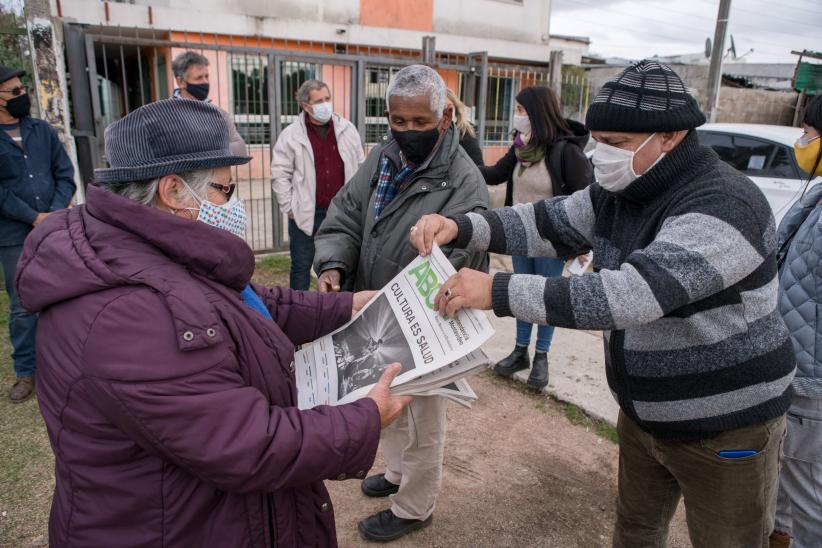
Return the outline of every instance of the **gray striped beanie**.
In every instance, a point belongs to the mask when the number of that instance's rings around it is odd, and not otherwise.
[[[244,164],[250,161],[250,157],[233,155],[229,149],[229,129],[223,114],[217,107],[201,101],[176,99],[172,98],[148,104],[133,111],[123,118],[109,125],[105,131],[105,154],[110,168],[95,169],[95,183],[107,183],[141,181],[176,173],[227,166]]]
[[[655,132],[689,130],[704,124],[706,119],[694,97],[688,91],[682,80],[669,66],[655,61],[643,60],[627,68],[615,78],[605,83],[588,109],[586,117],[586,125],[589,130],[633,132]]]

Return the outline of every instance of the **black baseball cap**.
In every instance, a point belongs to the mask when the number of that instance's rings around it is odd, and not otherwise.
[[[19,69],[2,65],[0,65],[0,84],[5,82],[15,77],[20,77],[25,75],[27,73],[23,70]]]

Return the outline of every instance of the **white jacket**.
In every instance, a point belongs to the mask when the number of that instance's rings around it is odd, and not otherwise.
[[[313,150],[307,134],[304,111],[299,116],[298,120],[284,129],[277,140],[272,155],[271,176],[272,188],[276,196],[280,209],[285,216],[291,213],[298,227],[308,235],[312,236],[316,201],[316,177]],[[335,113],[332,117],[338,151],[344,164],[344,179],[347,184],[365,158],[359,133],[353,124]]]

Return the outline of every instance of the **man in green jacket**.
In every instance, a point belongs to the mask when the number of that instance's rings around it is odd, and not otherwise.
[[[445,216],[486,210],[489,206],[489,197],[482,175],[459,143],[459,136],[452,125],[451,110],[445,110],[446,85],[437,72],[427,66],[413,65],[400,70],[389,84],[386,96],[390,133],[369,155],[356,174],[332,201],[326,218],[315,237],[314,270],[319,272],[319,291],[339,291],[342,285],[360,290],[381,289],[418,254],[407,242],[409,232],[421,215],[435,212]],[[382,442],[387,472],[363,480],[362,489],[367,496],[393,498],[391,507],[360,522],[359,531],[368,540],[389,541],[430,524],[441,482],[445,435],[445,399],[441,397],[417,397],[412,403],[407,413],[383,433]],[[464,267],[487,270],[487,255],[453,248],[442,248],[456,269]]]

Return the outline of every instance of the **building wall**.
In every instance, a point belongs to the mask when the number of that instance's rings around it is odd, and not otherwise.
[[[392,28],[430,32],[433,28],[433,0],[416,0],[412,2],[401,0],[360,0],[360,12],[359,23],[363,26]]]
[[[789,92],[740,88],[722,87],[720,94],[719,109],[717,122],[750,123],[783,125],[792,126],[798,96],[796,92]]]
[[[435,0],[434,5],[434,31],[438,33],[485,38],[498,39],[544,46],[548,45],[548,34],[550,14],[550,0],[525,0],[520,4],[506,0]]]
[[[549,44],[551,51],[563,51],[563,56],[562,65],[580,65],[582,56],[588,54],[589,50],[589,43],[579,40],[572,40],[560,37],[551,36]]]
[[[213,33],[255,37],[266,37],[419,49],[423,35],[432,34],[437,37],[437,50],[457,53],[485,51],[492,57],[547,63],[549,57],[548,23],[550,16],[550,0],[524,0],[520,3],[503,0],[161,0],[135,0],[135,4],[82,0],[60,0],[61,10],[65,21],[94,25],[186,30],[190,33]]]

